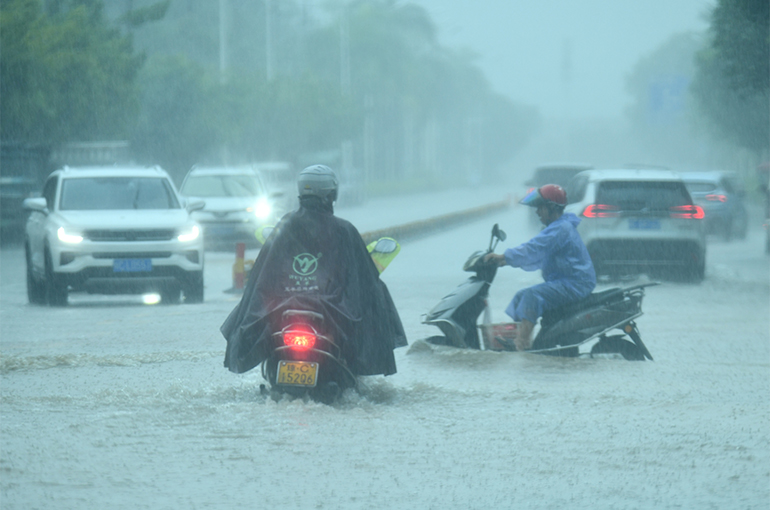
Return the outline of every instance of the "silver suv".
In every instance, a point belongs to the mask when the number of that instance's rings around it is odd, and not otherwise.
[[[665,272],[692,281],[702,281],[705,273],[706,246],[703,208],[695,205],[681,177],[672,171],[623,169],[619,170],[589,170],[577,174],[568,185],[567,192],[569,203],[565,210],[582,217],[578,230],[593,260],[597,275],[622,276],[626,274],[642,272],[659,273]]]
[[[201,203],[184,204],[167,172],[157,167],[65,167],[53,172],[44,183],[42,197],[25,199],[23,207],[31,212],[25,228],[25,245],[28,296],[30,303],[66,306],[71,291],[107,294],[134,293],[159,293],[163,302],[179,302],[182,291],[186,303],[202,302],[204,293],[203,270],[204,266],[203,241],[200,227],[190,216],[190,212],[205,205]]]
[[[195,166],[188,172],[180,188],[181,194],[190,199],[205,201],[205,207],[192,215],[203,227],[207,245],[213,247],[240,242],[257,245],[255,234],[259,227],[276,223],[284,211],[279,210],[277,199],[283,195],[282,191],[269,192],[257,171],[250,165],[227,167],[211,167]]]

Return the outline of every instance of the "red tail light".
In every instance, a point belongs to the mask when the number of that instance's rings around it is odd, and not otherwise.
[[[670,208],[671,214],[669,215],[673,218],[694,219],[703,219],[705,215],[704,211],[701,206],[693,205],[684,205],[680,206],[675,206]]]
[[[594,218],[601,217],[599,218],[619,217],[619,207],[611,205],[601,204],[593,204],[586,207],[582,214],[585,217],[590,218]]]
[[[705,196],[706,200],[711,201],[718,201],[723,203],[727,201],[727,197],[725,195],[719,194],[710,194]]]
[[[297,349],[304,350],[312,348],[315,344],[317,337],[313,329],[305,325],[292,325],[283,332],[283,339],[286,346]]]

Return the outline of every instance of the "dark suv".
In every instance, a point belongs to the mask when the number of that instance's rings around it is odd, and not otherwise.
[[[717,234],[727,241],[734,238],[743,239],[747,236],[748,220],[747,210],[744,203],[745,191],[737,174],[730,172],[715,171],[711,172],[681,172],[682,178],[695,203],[704,209],[707,232],[711,234]]]

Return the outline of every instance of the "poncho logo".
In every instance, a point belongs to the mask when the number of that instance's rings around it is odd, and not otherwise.
[[[318,259],[321,255],[320,253],[317,257],[307,253],[302,253],[294,257],[293,264],[293,270],[298,274],[302,276],[307,276],[312,274],[318,269]]]

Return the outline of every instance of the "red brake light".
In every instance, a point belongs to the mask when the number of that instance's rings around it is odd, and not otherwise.
[[[705,215],[703,208],[697,205],[683,205],[681,206],[675,206],[670,208],[671,212],[670,215],[672,218],[695,219],[703,219]]]
[[[587,206],[583,212],[583,216],[588,218],[592,218],[601,217],[599,218],[618,217],[619,215],[619,207],[611,205],[601,204],[593,204],[588,206]]]
[[[723,203],[727,201],[727,197],[725,195],[719,194],[710,194],[705,196],[706,200],[711,201],[718,201]]]
[[[303,325],[293,325],[283,332],[283,338],[285,345],[296,349],[305,350],[313,347],[317,338],[315,332],[309,326]]]

